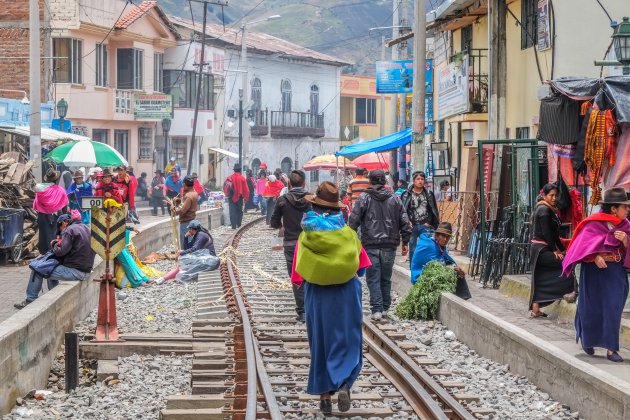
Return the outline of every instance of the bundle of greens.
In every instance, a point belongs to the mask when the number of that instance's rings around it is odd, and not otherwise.
[[[397,316],[403,319],[423,319],[427,320],[434,319],[437,314],[439,303],[439,298],[442,292],[454,292],[456,287],[457,277],[455,272],[452,267],[447,267],[441,263],[436,261],[432,261],[425,266],[420,277],[410,291],[396,307],[395,312]]]

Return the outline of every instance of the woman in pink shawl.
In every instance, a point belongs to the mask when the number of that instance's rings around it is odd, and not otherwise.
[[[568,276],[576,264],[581,263],[579,287],[579,296],[575,321],[576,341],[580,340],[584,352],[592,356],[595,352],[595,347],[607,348],[607,359],[614,362],[623,362],[623,358],[618,354],[620,327],[622,314],[629,290],[626,269],[630,268],[630,248],[627,240],[630,235],[630,223],[627,219],[630,203],[623,188],[612,188],[604,192],[603,199],[600,203],[602,211],[586,218],[578,225],[563,261],[563,275]]]
[[[35,190],[36,190],[33,208],[38,212],[38,222],[39,236],[38,249],[40,254],[44,254],[50,250],[50,242],[56,238],[57,224],[56,222],[58,217],[69,203],[65,189],[56,183],[60,177],[60,173],[50,168],[46,174],[43,183],[36,184]]]

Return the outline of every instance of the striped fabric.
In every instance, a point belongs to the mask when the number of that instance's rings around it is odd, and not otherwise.
[[[350,197],[351,203],[353,203],[359,198],[360,194],[364,192],[370,185],[369,181],[366,177],[358,176],[351,180],[349,184],[348,190],[348,194]]]

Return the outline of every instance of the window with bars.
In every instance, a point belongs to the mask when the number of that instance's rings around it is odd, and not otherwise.
[[[517,127],[516,130],[516,138],[519,139],[529,139],[529,127]]]
[[[313,84],[310,89],[310,112],[313,114],[318,114],[319,112],[319,89],[317,85]]]
[[[281,102],[281,110],[284,112],[290,112],[291,110],[292,92],[292,88],[290,80],[284,79],[281,83],[281,91],[282,95]]]
[[[82,84],[82,67],[83,41],[79,39],[67,38],[53,38],[53,57],[60,57],[54,59],[54,83],[69,83]]]
[[[537,27],[537,0],[522,0],[521,5],[521,49],[526,49],[536,45]]]
[[[376,124],[376,99],[360,98],[355,98],[355,124]]]
[[[461,28],[461,52],[464,53],[470,52],[472,48],[473,38],[473,28],[472,24]]]
[[[114,148],[126,159],[128,159],[129,130],[114,130]]]
[[[95,49],[96,61],[96,86],[107,87],[108,83],[108,56],[107,45],[103,44],[97,44]]]
[[[143,90],[143,50],[132,48],[124,48],[120,49],[117,49],[117,89],[139,90]]]
[[[253,104],[252,109],[257,111],[261,110],[262,106],[262,86],[260,78],[254,78],[251,82],[251,100]]]
[[[163,73],[163,85],[164,93],[173,95],[173,103],[176,108],[195,108],[198,75],[196,72],[190,71],[166,70]],[[214,77],[209,74],[203,74],[202,79],[202,93],[200,99],[199,109],[204,110],[210,110],[214,109]]]
[[[142,127],[138,129],[138,138],[139,150],[138,159],[143,160],[148,160],[152,159],[153,147],[153,129],[149,128]]]
[[[154,86],[153,88],[155,92],[163,92],[164,87],[163,78],[163,61],[164,53],[154,53]]]

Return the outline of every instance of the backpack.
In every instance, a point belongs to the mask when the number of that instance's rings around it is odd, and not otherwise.
[[[224,185],[223,189],[225,194],[227,198],[231,198],[234,194],[234,185],[231,177],[228,177],[225,182]]]

